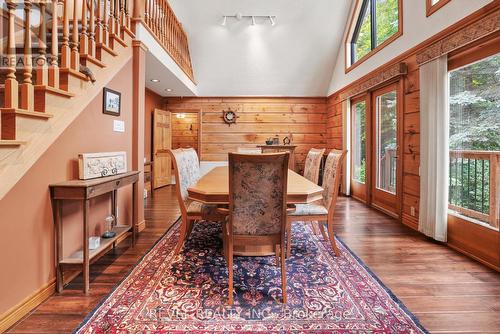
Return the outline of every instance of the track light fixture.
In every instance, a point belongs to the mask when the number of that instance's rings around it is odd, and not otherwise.
[[[234,19],[238,21],[240,21],[245,18],[249,18],[251,23],[251,25],[256,25],[259,18],[270,21],[271,26],[275,26],[276,22],[276,16],[274,15],[242,15],[241,13],[237,13],[234,15],[223,15],[221,25],[226,27],[227,23],[227,19],[229,18]]]

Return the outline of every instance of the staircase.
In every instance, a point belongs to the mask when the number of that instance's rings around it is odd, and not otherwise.
[[[7,0],[3,2],[2,23],[7,33],[0,42],[2,49],[2,72],[0,76],[0,200],[64,130],[92,100],[118,71],[129,62],[132,56],[131,44],[134,36],[131,30],[130,3],[125,0]],[[88,76],[82,73],[82,65],[87,67],[95,77],[95,83],[91,83]]]

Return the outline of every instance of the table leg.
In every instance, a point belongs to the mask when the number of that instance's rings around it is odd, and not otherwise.
[[[136,233],[138,216],[137,199],[138,184],[139,183],[135,182],[132,187],[132,246],[135,247],[136,239]]]
[[[53,216],[55,227],[55,238],[56,242],[55,253],[56,277],[56,290],[59,294],[63,289],[63,279],[62,266],[60,263],[62,260],[63,230],[62,232],[62,209],[61,200],[52,199],[52,204]]]
[[[116,189],[111,192],[111,208],[112,214],[115,218],[114,224],[116,225],[118,224],[117,209],[117,191]],[[116,244],[116,242],[113,242],[113,250],[115,250]],[[113,227],[112,225],[111,228]]]
[[[84,205],[83,216],[83,285],[84,283],[83,290],[84,294],[87,294],[89,290],[89,264],[90,266],[89,257],[89,216],[88,218],[89,210],[89,199],[85,199],[83,205]]]

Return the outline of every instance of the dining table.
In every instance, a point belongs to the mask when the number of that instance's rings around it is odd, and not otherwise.
[[[206,204],[229,205],[229,173],[228,166],[219,166],[214,168],[201,177],[196,183],[187,189],[189,199],[198,201]],[[289,168],[287,183],[287,204],[302,204],[311,203],[322,199],[323,188],[312,182]],[[253,256],[265,256],[274,254],[274,249],[264,246],[246,245],[234,251],[234,255]]]

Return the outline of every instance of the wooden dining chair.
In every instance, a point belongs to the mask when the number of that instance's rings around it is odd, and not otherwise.
[[[335,241],[333,227],[333,219],[340,183],[340,178],[341,170],[347,151],[333,150],[328,155],[325,164],[322,185],[323,189],[323,198],[319,201],[307,204],[295,204],[295,211],[288,212],[287,223],[287,257],[290,257],[291,251],[292,223],[296,221],[317,223],[325,241],[330,240],[331,245],[337,256],[341,255]],[[328,236],[326,235],[323,224],[326,220],[327,224]]]
[[[233,264],[234,248],[245,245],[266,246],[274,249],[277,263],[281,264],[282,299],[285,304],[287,299],[286,290],[285,237],[286,223],[286,203],[289,153],[270,153],[257,155],[229,153],[229,209],[220,208],[219,211],[227,215],[226,224],[223,225],[224,254],[228,265],[229,281],[228,304],[233,305]]]
[[[217,205],[209,205],[189,199],[187,189],[196,183],[200,178],[200,166],[198,156],[196,152],[193,148],[181,149],[167,150],[172,159],[176,181],[176,187],[177,197],[181,213],[181,228],[178,242],[174,254],[178,254],[183,245],[185,240],[189,235],[196,221],[201,220],[222,221],[226,217],[217,212]]]
[[[321,163],[325,149],[319,149],[311,148],[308,153],[306,157],[304,169],[304,177],[317,185],[319,180],[319,175]]]

